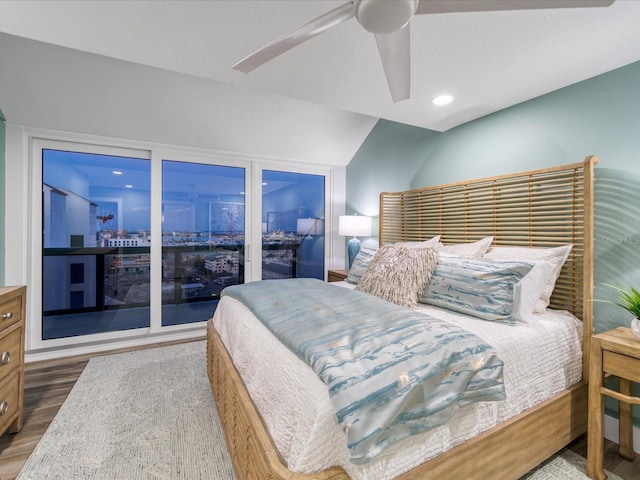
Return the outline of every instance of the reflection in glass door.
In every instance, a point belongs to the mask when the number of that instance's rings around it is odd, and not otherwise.
[[[156,327],[151,320],[151,297],[157,292],[161,298],[161,327],[201,322],[211,319],[224,287],[245,283],[245,225],[250,223],[246,209],[247,162],[239,166],[215,165],[199,161],[151,160],[149,152],[97,146],[86,146],[51,142],[60,148],[37,147],[42,156],[42,341]],[[262,261],[254,272],[247,272],[247,278],[255,281],[260,268],[263,279],[301,277],[324,278],[324,239],[325,176],[270,170],[262,170]],[[161,240],[158,250],[151,248],[152,226]],[[156,218],[151,219],[152,199],[160,204]],[[132,336],[142,332],[129,332],[126,336]],[[161,224],[161,232],[154,229]]]
[[[175,325],[209,320],[213,314],[223,288],[230,285],[244,283],[245,203],[245,168],[164,160],[162,164],[163,191],[162,200],[163,216],[162,241],[162,326]]]
[[[297,278],[313,278],[324,279],[324,259],[325,237],[324,232],[325,184],[325,175],[306,174],[269,170],[263,170],[262,183],[262,279]]]
[[[42,149],[42,340],[148,327],[150,323],[150,178],[150,161],[145,159],[50,149]]]

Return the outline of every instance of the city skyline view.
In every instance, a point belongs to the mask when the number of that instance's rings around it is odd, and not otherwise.
[[[162,160],[161,263],[154,265],[151,258],[151,160],[143,158],[129,158],[45,149],[43,153],[43,249],[43,338],[82,334],[76,332],[148,327],[152,275],[161,277],[162,325],[172,325],[206,320],[212,314],[224,287],[245,282],[245,168]],[[324,242],[323,238],[324,176],[264,170],[262,179],[263,197],[261,252],[263,280],[301,276],[324,277]],[[200,304],[197,315],[177,315],[176,306]],[[90,322],[81,324],[74,320],[79,314]]]

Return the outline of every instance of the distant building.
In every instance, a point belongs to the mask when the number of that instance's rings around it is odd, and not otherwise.
[[[111,259],[111,266],[113,266],[118,274],[127,273],[125,274],[137,273],[135,274],[144,273],[149,273],[150,269],[150,255],[146,253],[141,254],[124,254],[110,255]]]
[[[109,238],[107,247],[146,247],[150,246],[150,241],[146,238]]]
[[[205,256],[205,269],[215,274],[221,274],[226,273],[234,275],[238,275],[239,271],[239,254],[236,252],[230,252],[226,253],[218,253]]]
[[[204,284],[200,283],[189,283],[180,285],[181,291],[181,298],[184,299],[196,297],[202,288],[204,288]],[[170,301],[174,299],[175,285],[171,283],[172,284],[162,284],[162,295],[163,301]]]

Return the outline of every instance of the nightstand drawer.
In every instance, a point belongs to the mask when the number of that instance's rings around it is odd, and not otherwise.
[[[4,432],[9,425],[15,418],[20,409],[19,398],[20,372],[14,371],[15,372],[11,375],[0,384],[0,431]]]
[[[605,350],[603,353],[603,372],[624,378],[625,378],[634,382],[640,382],[640,371],[638,368],[638,359],[621,354],[611,352]]]
[[[20,321],[22,316],[22,297],[18,297],[5,302],[0,303],[0,329],[5,328],[15,323]]]
[[[4,330],[0,334],[0,380],[12,370],[20,366],[21,356],[21,325],[16,325]]]

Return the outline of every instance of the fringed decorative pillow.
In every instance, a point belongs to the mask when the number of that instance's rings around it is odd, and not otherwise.
[[[416,248],[398,247],[391,245],[387,245],[380,248],[376,253],[355,289],[361,291],[372,294],[399,305],[412,308],[417,305],[418,297],[422,292],[431,279],[432,274],[437,264],[437,254],[433,248]]]

